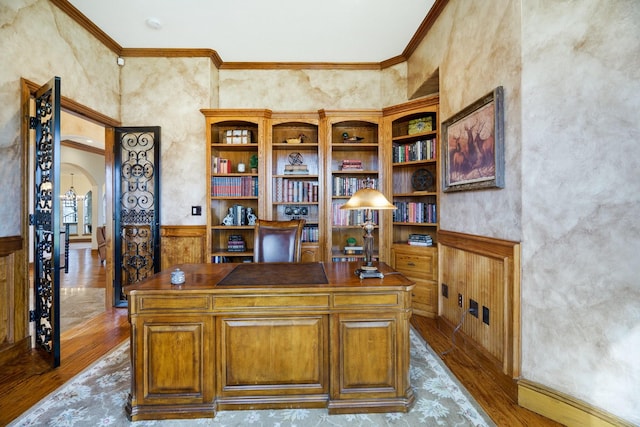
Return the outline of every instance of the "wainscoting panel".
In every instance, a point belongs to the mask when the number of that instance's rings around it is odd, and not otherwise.
[[[161,269],[164,270],[178,264],[197,263],[205,263],[206,241],[206,227],[204,226],[161,226],[160,234],[161,236]]]
[[[520,375],[520,244],[516,242],[439,230],[438,234],[439,262],[439,289],[440,295],[439,326],[448,333],[452,333],[456,326],[462,322],[462,326],[456,334],[456,341],[461,348],[488,369],[494,370],[502,379],[503,388],[513,397],[517,397],[517,387],[514,379]],[[477,303],[477,311],[474,315],[471,311],[471,299]],[[443,287],[449,296],[444,296]]]
[[[12,359],[18,354],[28,351],[30,346],[30,340],[28,334],[28,296],[29,288],[25,268],[25,253],[20,236],[0,238],[0,366]]]

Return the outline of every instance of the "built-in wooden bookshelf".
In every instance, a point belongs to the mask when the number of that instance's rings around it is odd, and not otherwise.
[[[344,247],[348,245],[347,239],[352,238],[356,240],[356,245],[362,245],[363,231],[361,225],[364,221],[364,211],[341,210],[340,206],[347,202],[350,197],[367,179],[379,190],[385,192],[379,175],[384,165],[384,154],[380,148],[382,115],[380,110],[361,110],[337,111],[321,110],[320,114],[327,137],[325,195],[327,202],[326,215],[324,220],[327,231],[324,244],[326,261],[349,261],[363,258],[363,254],[345,254]],[[386,260],[386,242],[378,237],[383,235],[379,225],[374,232],[374,258]],[[381,217],[386,213],[374,211],[374,222],[382,225]]]
[[[393,247],[405,247],[411,234],[430,234],[435,242],[438,225],[438,97],[432,97],[378,110],[322,110],[310,112],[273,112],[269,110],[239,109],[202,110],[206,120],[207,138],[207,191],[211,200],[207,210],[207,245],[209,262],[246,261],[253,257],[253,226],[246,217],[248,209],[257,218],[279,220],[304,217],[306,224],[303,240],[303,261],[349,261],[363,258],[362,253],[344,253],[349,239],[356,239],[355,247],[362,245],[364,212],[339,209],[357,190],[367,185],[378,189],[398,206],[399,210],[374,212],[374,257],[385,262],[391,262]],[[245,244],[242,251],[229,251],[230,236],[238,236]],[[415,120],[431,121],[432,129],[415,130]],[[429,185],[416,189],[416,178]],[[251,170],[252,157],[257,160],[257,170]],[[419,253],[430,248],[418,248]]]
[[[271,112],[267,110],[201,110],[205,117],[207,142],[207,191],[210,201],[207,207],[207,245],[208,251],[207,262],[239,262],[251,260],[253,256],[253,227],[250,217],[263,217],[265,202],[262,188],[266,185],[263,171],[265,167],[264,159],[265,129]],[[251,165],[257,161],[257,168],[252,170]],[[238,246],[239,240],[245,243]]]
[[[437,265],[437,236],[439,220],[439,184],[440,180],[439,149],[438,96],[418,99],[384,109],[384,149],[389,159],[385,170],[386,184],[391,190],[391,200],[397,208],[391,217],[390,223],[385,229],[385,240],[391,243],[390,263],[396,269],[416,282],[412,300],[414,312],[425,316],[434,317],[438,314]]]
[[[266,160],[267,175],[266,180],[267,192],[265,217],[274,220],[305,219],[301,258],[303,262],[322,261],[321,241],[320,236],[324,234],[324,225],[320,220],[323,216],[324,208],[322,186],[324,178],[324,147],[319,128],[319,116],[317,112],[274,112],[270,121],[267,141]]]

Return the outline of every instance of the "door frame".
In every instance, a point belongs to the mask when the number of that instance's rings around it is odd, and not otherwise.
[[[113,227],[113,180],[114,158],[113,150],[114,138],[114,128],[121,126],[120,121],[114,119],[79,103],[65,96],[61,96],[60,109],[105,127],[105,187],[106,215],[105,219],[107,251],[106,263],[105,311],[111,310],[113,306],[113,249],[112,245]],[[29,284],[29,252],[30,248],[28,215],[29,209],[29,196],[31,189],[28,184],[29,172],[28,168],[29,162],[29,133],[27,129],[23,129],[22,133],[23,153],[24,157],[23,162],[24,166],[22,191],[23,221],[22,229],[26,243],[23,247],[25,254],[23,271],[25,275],[23,283]],[[29,97],[33,98],[36,91],[41,85],[21,77],[22,98],[24,102]],[[27,304],[27,311],[30,309]]]

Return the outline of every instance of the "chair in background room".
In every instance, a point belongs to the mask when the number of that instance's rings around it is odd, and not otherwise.
[[[276,221],[262,220],[258,219],[255,224],[254,237],[254,262],[300,262],[301,256],[301,248],[302,232],[306,220],[302,219],[284,221]]]
[[[100,226],[96,228],[96,236],[98,247],[98,253],[101,264],[105,262],[106,258],[106,226]]]

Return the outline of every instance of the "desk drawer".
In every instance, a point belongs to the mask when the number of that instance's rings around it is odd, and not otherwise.
[[[397,270],[408,276],[430,280],[437,280],[436,273],[437,269],[436,260],[436,252],[432,250],[426,250],[420,253],[410,252],[405,252],[402,250],[394,250],[392,255],[393,267]]]
[[[149,295],[135,296],[132,302],[139,313],[148,312],[204,312],[210,311],[212,306],[210,295],[181,295],[178,297],[168,294],[166,295]]]
[[[399,302],[398,294],[394,293],[381,294],[348,293],[350,294],[338,294],[334,295],[334,306],[338,308],[371,307],[393,307],[398,306]]]
[[[301,308],[307,309],[314,308],[328,308],[329,303],[329,299],[328,295],[236,295],[232,296],[219,296],[215,298],[215,311],[223,311],[245,309],[253,310],[256,309],[293,310]]]

